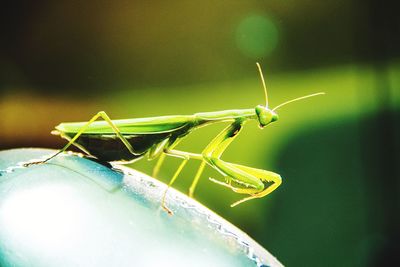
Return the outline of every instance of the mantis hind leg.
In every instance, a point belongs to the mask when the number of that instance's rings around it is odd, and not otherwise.
[[[221,182],[211,178],[210,180],[218,184],[223,185],[231,189],[235,192],[243,194],[250,194],[250,196],[243,199],[232,204],[232,207],[251,199],[263,197],[263,196],[267,195],[276,189],[281,183],[281,178],[278,174],[264,170],[249,167],[224,161],[220,159],[221,156],[225,150],[240,132],[243,122],[239,120],[233,123],[226,128],[216,137],[212,141],[205,149],[203,152],[203,156],[207,163],[217,170],[226,177],[226,182]]]
[[[134,155],[138,155],[134,151],[131,145],[121,133],[117,126],[115,125],[109,117],[104,111],[100,111],[87,122],[74,136],[62,149],[50,157],[45,160],[41,162],[28,163],[27,165],[44,163],[55,157],[61,153],[65,152],[87,129],[90,125],[100,117],[110,125],[110,126],[118,137],[123,143],[129,151],[131,153]]]

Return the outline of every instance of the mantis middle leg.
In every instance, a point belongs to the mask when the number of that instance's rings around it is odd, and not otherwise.
[[[164,154],[167,155],[176,156],[184,158],[187,157],[193,159],[200,160],[201,162],[193,180],[188,193],[189,197],[193,198],[195,189],[200,179],[202,173],[203,173],[206,163],[202,155],[200,154],[193,153],[176,150],[169,150]]]
[[[182,158],[183,160],[176,171],[168,184],[168,185],[163,194],[162,201],[162,207],[168,214],[172,215],[173,213],[167,206],[165,203],[167,193],[169,189],[175,181],[185,166],[189,159],[193,158],[194,159],[202,160],[203,159],[201,154],[197,154],[193,153],[170,149],[166,149],[162,155],[167,155],[179,158]],[[201,173],[199,173],[200,169],[196,175],[196,176],[195,180]]]
[[[217,181],[214,179],[209,179],[212,181],[230,188],[235,192],[245,194],[250,194],[250,196],[243,199],[232,204],[231,207],[235,206],[248,200],[265,196],[275,190],[281,183],[281,179],[280,175],[269,171],[249,167],[224,161],[220,159],[221,156],[225,150],[236,137],[239,134],[243,124],[243,120],[237,120],[230,125],[214,138],[208,146],[204,150],[202,154],[206,162],[212,167],[219,171],[226,179],[225,183]],[[269,183],[273,183],[270,186]]]

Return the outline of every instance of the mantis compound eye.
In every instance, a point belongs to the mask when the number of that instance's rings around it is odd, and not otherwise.
[[[259,122],[259,126],[262,128],[268,125],[268,124],[278,120],[278,115],[273,111],[261,105],[260,105],[255,108],[255,111]]]

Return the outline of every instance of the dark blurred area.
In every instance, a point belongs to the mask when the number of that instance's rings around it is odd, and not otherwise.
[[[268,59],[268,69],[279,71],[313,68],[353,62],[358,59],[364,61],[386,60],[399,56],[396,9],[373,1],[325,1],[320,3],[316,1],[268,1],[237,1],[233,3],[222,1],[189,2],[175,1],[170,2],[120,1],[87,1],[83,2],[69,1],[10,1],[2,9],[2,34],[1,51],[2,85],[30,86],[35,90],[47,93],[63,94],[96,92],[124,86],[172,85],[226,80],[232,76],[240,79],[254,74],[254,60]],[[270,34],[274,38],[267,39],[261,34]]]
[[[400,22],[394,1],[380,2],[375,0],[327,1],[304,0],[296,1],[87,1],[12,1],[3,4],[0,13],[1,40],[0,45],[0,149],[20,147],[46,147],[59,148],[66,142],[48,134],[56,124],[65,121],[86,121],[99,110],[106,110],[112,118],[123,118],[192,113],[237,108],[250,108],[264,101],[254,62],[260,62],[263,67],[270,98],[274,105],[295,97],[321,91],[327,95],[288,106],[280,112],[281,120],[262,132],[250,123],[224,156],[230,161],[267,169],[282,174],[284,184],[267,198],[247,202],[231,210],[228,205],[241,197],[208,181],[207,177],[217,177],[217,173],[207,169],[198,187],[196,198],[248,233],[270,251],[285,265],[326,266],[400,266],[400,217],[400,128]],[[213,128],[194,135],[192,140],[182,146],[189,151],[199,151],[223,128]],[[185,192],[197,166],[189,164],[176,188]],[[161,179],[166,182],[179,163],[172,160],[167,163]],[[148,173],[153,166],[151,162],[131,166]]]

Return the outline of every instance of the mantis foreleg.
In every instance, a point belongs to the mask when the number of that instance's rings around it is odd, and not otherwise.
[[[251,196],[234,203],[230,206],[235,206],[245,201],[255,198],[260,198],[270,193],[278,187],[281,183],[281,177],[275,173],[263,170],[226,162],[220,159],[221,156],[225,150],[239,133],[242,127],[243,121],[237,120],[226,128],[218,135],[211,142],[204,150],[202,154],[207,163],[224,175],[226,177],[226,181],[224,185],[230,188],[234,191],[238,193],[250,194]],[[273,185],[265,185],[271,181]],[[233,186],[232,182],[233,182],[239,186]],[[215,178],[210,181],[216,182]],[[217,182],[218,184],[222,184],[222,182]]]

